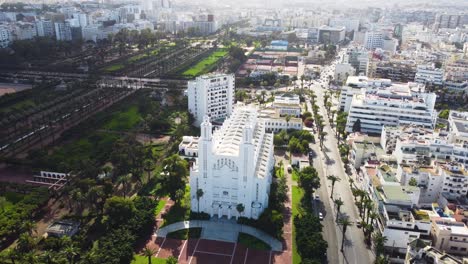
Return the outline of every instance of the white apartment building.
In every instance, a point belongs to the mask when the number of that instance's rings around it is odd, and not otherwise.
[[[0,24],[0,47],[3,48],[8,47],[13,40],[12,32],[10,27],[7,25]]]
[[[456,223],[454,219],[443,218],[439,219],[433,220],[431,234],[433,238],[433,246],[438,249],[442,251],[446,252],[450,254],[462,256],[467,256],[468,252],[468,229],[466,225],[461,222],[457,222]]]
[[[437,118],[437,114],[434,109],[436,98],[435,93],[429,93],[419,92],[419,90],[423,91],[425,87],[417,86],[413,86],[410,84],[393,84],[392,86],[380,88],[374,91],[363,89],[358,94],[354,94],[349,109],[346,130],[348,132],[352,132],[354,123],[359,119],[361,124],[361,132],[373,134],[381,134],[383,126],[396,126],[408,124],[412,124],[434,129]]]
[[[418,65],[415,77],[415,82],[423,84],[429,83],[435,85],[441,85],[443,84],[444,74],[444,70],[436,68],[435,68],[433,64],[431,65]]]
[[[233,109],[235,88],[235,77],[231,74],[210,74],[206,75],[200,76],[193,80],[188,82],[187,97],[188,95],[188,109],[195,119],[195,125],[199,126],[203,120],[204,116],[209,116],[211,121],[221,121],[229,117]]]
[[[453,111],[450,111],[448,120],[450,133],[449,137],[451,142],[467,149],[468,149],[468,112]],[[468,157],[468,153],[465,153],[467,157]],[[468,161],[464,164],[468,165]]]
[[[289,118],[280,114],[280,109],[270,108],[266,108],[259,111],[258,117],[265,125],[265,130],[268,132],[272,132],[276,133],[285,130],[302,130],[303,126],[302,119],[289,114]]]
[[[34,23],[17,22],[17,24],[15,24],[13,35],[14,35],[14,39],[19,40],[26,40],[31,39],[37,36],[37,33],[36,28]]]
[[[55,35],[55,28],[54,23],[50,20],[38,20],[37,22],[36,20],[36,25],[37,35],[40,37],[54,37]]]
[[[365,33],[364,42],[364,47],[369,50],[383,47],[384,37],[385,37],[382,31],[368,31]]]
[[[71,27],[69,23],[67,22],[56,22],[54,23],[55,27],[56,40],[61,41],[70,41],[72,40]]]
[[[191,210],[204,212],[221,217],[226,216],[230,218],[234,216],[242,216],[257,219],[267,206],[272,177],[271,172],[274,166],[274,159],[273,134],[265,133],[265,124],[257,118],[257,108],[250,106],[240,106],[235,108],[232,114],[219,129],[214,131],[208,116],[205,116],[201,127],[201,136],[198,140],[198,157],[190,170],[191,202]],[[240,215],[236,208],[237,204],[242,204],[245,209]],[[199,188],[205,193],[198,200],[196,194]]]
[[[353,76],[356,74],[356,70],[355,69],[351,64],[347,63],[340,63],[336,64],[334,68],[335,68],[334,75],[334,80],[338,82],[339,83],[346,81],[349,76]]]
[[[272,107],[278,110],[280,116],[284,116],[288,115],[292,117],[300,117],[301,115],[300,97],[296,94],[285,93],[283,94],[275,95],[274,101]]]
[[[369,67],[369,58],[370,56],[369,51],[361,47],[350,47],[352,48],[347,48],[342,58],[341,63],[348,63],[355,68],[356,72],[356,75],[364,75],[364,76],[368,75]]]
[[[361,93],[361,90],[364,89],[371,91],[373,91],[383,87],[389,87],[392,85],[392,81],[389,79],[372,79],[365,76],[348,76],[345,85],[341,88],[342,90],[340,94],[340,104],[339,106],[341,111],[348,112],[350,108],[352,99],[355,94]]]
[[[336,17],[338,18],[331,18],[328,25],[331,27],[344,27],[346,32],[350,32],[352,31],[357,32],[359,29],[360,22],[359,19],[353,19],[341,17]]]

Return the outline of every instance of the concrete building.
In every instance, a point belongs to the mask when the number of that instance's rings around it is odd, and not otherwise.
[[[418,65],[417,67],[414,81],[418,83],[425,84],[439,85],[439,86],[443,85],[444,74],[444,70],[440,69],[434,67],[434,65]]]
[[[368,31],[365,33],[364,42],[364,46],[366,49],[370,49],[370,50],[383,47],[384,37],[384,36],[383,32],[379,31]]]
[[[341,43],[345,38],[345,28],[343,27],[337,28],[339,27],[330,27],[324,26],[319,28],[319,36],[318,40],[320,43],[335,44]]]
[[[345,82],[349,76],[353,76],[356,75],[356,70],[351,64],[347,63],[340,63],[336,64],[334,68],[335,68],[334,75],[334,80],[339,83]]]
[[[438,249],[447,253],[466,257],[468,250],[468,227],[463,223],[457,222],[456,221],[445,218],[443,219],[439,219],[433,220],[431,233],[433,240],[433,246]]]
[[[436,97],[434,93],[423,93],[424,88],[418,85],[406,84],[393,84],[388,87],[383,87],[374,91],[370,90],[362,89],[360,93],[354,94],[349,108],[346,132],[352,132],[354,123],[359,119],[361,124],[361,132],[375,134],[381,134],[382,126],[397,126],[407,124],[412,124],[419,125],[423,127],[434,128],[437,118],[437,114],[434,109],[435,105]]]
[[[359,19],[355,19],[340,17],[336,17],[338,18],[331,18],[328,25],[331,27],[344,27],[346,32],[350,32],[352,31],[357,32],[359,29],[360,22]]]
[[[0,24],[0,46],[1,48],[5,48],[8,47],[13,40],[12,30],[11,29],[8,25],[4,24]]]
[[[54,23],[55,27],[55,32],[56,40],[61,41],[71,41],[72,39],[71,25],[67,22],[56,22]]]
[[[273,108],[277,109],[280,116],[284,116],[288,115],[292,117],[300,117],[301,113],[300,97],[296,94],[287,93],[284,93],[282,94],[275,95],[275,96],[273,104],[272,103]]]
[[[389,87],[392,85],[392,81],[388,79],[373,79],[363,76],[349,76],[346,81],[345,85],[342,88],[340,95],[340,102],[339,107],[341,111],[348,112],[350,108],[352,99],[355,94],[359,94],[363,88],[367,90],[372,91],[385,87]]]
[[[437,14],[434,22],[433,29],[436,33],[439,29],[444,28],[453,28],[462,27],[466,23],[465,16],[468,16],[467,14],[448,14],[445,13],[441,14]]]
[[[280,114],[281,109],[277,108],[266,108],[259,111],[258,117],[265,125],[265,130],[268,132],[272,132],[276,133],[285,130],[300,130],[303,128],[303,124],[302,119],[297,117],[291,116],[287,117]]]
[[[273,135],[266,133],[264,123],[258,120],[256,107],[240,106],[234,109],[232,114],[223,124],[221,128],[212,132],[213,128],[208,116],[205,117],[201,127],[201,136],[198,141],[198,157],[190,170],[191,202],[192,211],[208,212],[211,216],[225,217],[242,216],[257,219],[268,205],[268,199],[272,177],[271,172],[274,166],[273,145]],[[244,211],[240,215],[236,209],[240,203],[245,207]],[[196,193],[200,188],[205,193],[198,201]]]
[[[14,39],[19,40],[26,40],[31,39],[37,36],[37,33],[36,28],[34,23],[18,22],[17,22],[16,26],[15,24],[13,35]]]
[[[204,116],[208,116],[212,121],[217,122],[222,121],[230,115],[233,109],[235,88],[235,79],[234,75],[222,74],[209,74],[198,77],[194,80],[188,82],[188,87],[187,91],[188,99],[188,107],[190,112],[195,118],[195,125],[199,126],[203,120]]]
[[[277,40],[273,40],[268,47],[269,49],[276,50],[286,51],[288,48],[288,41]]]
[[[356,75],[362,75],[367,76],[369,71],[369,58],[370,56],[369,51],[360,47],[353,47],[346,49],[346,50],[341,60],[342,63],[348,63],[355,68],[356,72]]]
[[[429,245],[431,244],[427,243],[419,239],[414,239],[408,246],[407,253],[403,264],[435,264],[433,263],[442,264],[459,264],[466,263],[457,258],[445,253]]]
[[[55,37],[55,28],[54,23],[50,20],[38,20],[37,22],[36,20],[36,25],[37,35],[40,37]]]

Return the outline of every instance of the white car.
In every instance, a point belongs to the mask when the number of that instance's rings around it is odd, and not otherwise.
[[[324,218],[322,213],[320,211],[319,214],[319,220],[323,220],[323,218]]]
[[[317,193],[314,198],[315,198],[315,200],[319,201],[320,199],[319,195]]]

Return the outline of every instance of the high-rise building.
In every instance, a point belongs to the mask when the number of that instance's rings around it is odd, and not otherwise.
[[[435,20],[433,27],[433,31],[437,31],[442,28],[454,28],[461,27],[466,23],[466,19],[465,19],[468,15],[464,14],[437,14]]]
[[[72,39],[72,35],[71,28],[69,22],[55,22],[55,26],[56,40],[61,41],[71,41]]]
[[[381,48],[383,47],[384,37],[384,36],[383,32],[379,31],[368,31],[365,33],[364,42],[364,47],[368,49],[372,49]]]
[[[51,20],[38,20],[37,22],[36,20],[36,25],[37,35],[40,37],[55,37],[54,24]]]
[[[3,48],[7,47],[13,40],[11,28],[6,25],[0,25],[0,47]]]
[[[272,178],[271,172],[274,166],[274,159],[273,134],[265,133],[265,124],[257,118],[258,113],[256,108],[251,106],[240,106],[235,109],[230,117],[225,121],[220,129],[214,131],[208,116],[205,116],[201,126],[201,136],[196,144],[197,150],[194,155],[198,157],[190,170],[191,202],[192,211],[206,212],[212,216],[224,217],[242,216],[257,219],[268,205],[268,200]],[[245,208],[241,214],[235,209],[240,204]],[[197,190],[203,190],[203,196],[197,199]]]
[[[188,106],[190,113],[195,117],[195,125],[199,126],[203,120],[204,116],[208,116],[214,122],[222,121],[228,117],[232,111],[234,102],[235,78],[233,74],[209,74],[198,77],[194,80],[188,82],[188,88],[187,92],[188,100]]]

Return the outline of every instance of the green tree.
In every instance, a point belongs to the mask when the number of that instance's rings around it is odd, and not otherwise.
[[[417,180],[413,177],[412,176],[409,182],[409,185],[412,186],[417,186],[418,182],[417,184]]]
[[[238,211],[239,215],[242,215],[243,211],[244,213],[245,208],[243,204],[240,203],[236,205],[236,210]]]
[[[155,165],[152,159],[146,159],[145,161],[144,159],[143,166],[144,170],[147,172],[148,176],[147,182],[149,182],[151,178],[151,172],[155,169]]]
[[[314,191],[320,187],[320,180],[317,172],[315,168],[309,166],[304,168],[299,172],[299,185],[305,192],[308,197],[310,197]]]
[[[354,123],[352,128],[352,132],[361,132],[361,123],[360,119],[357,119]]]
[[[177,258],[173,257],[175,256],[170,256],[170,257],[166,259],[166,264],[177,264],[178,262]]]
[[[387,237],[383,236],[384,235],[380,232],[376,232],[372,237],[375,251],[377,257],[381,256],[384,254],[384,250],[385,244],[388,240]]]
[[[108,222],[111,226],[119,226],[135,216],[136,212],[135,206],[132,200],[128,198],[113,196],[107,200],[104,207],[105,211],[105,215]]]
[[[185,188],[188,172],[188,163],[184,160],[178,155],[174,154],[163,160],[162,164],[163,170],[161,182],[164,189],[168,191],[170,198],[175,201],[176,199],[176,194],[178,190],[185,190]]]
[[[328,178],[326,179],[330,180],[332,185],[331,194],[330,198],[333,199],[334,189],[335,183],[340,181],[342,180],[338,177],[333,175],[330,175],[326,177]]]
[[[442,119],[448,119],[450,111],[449,109],[443,109],[443,110],[439,112],[439,116],[438,117]]]

